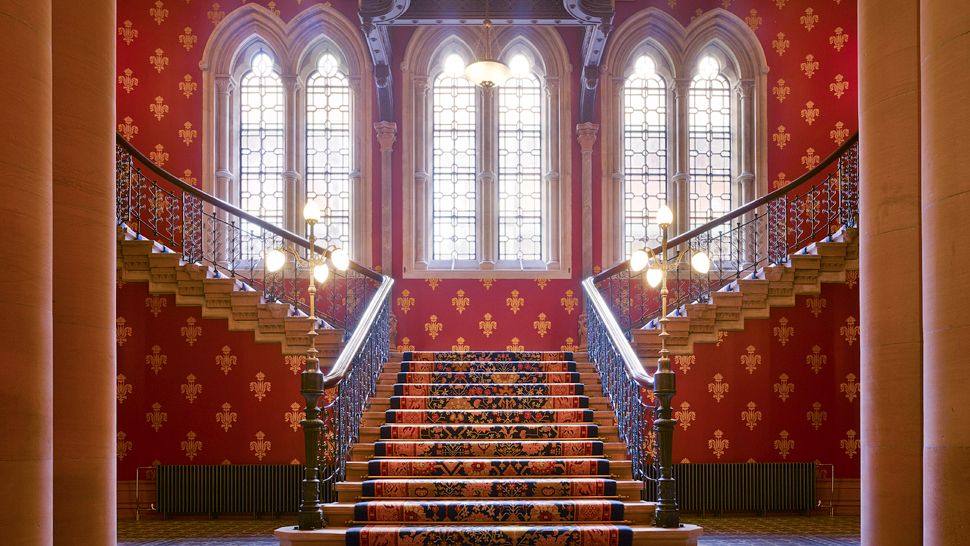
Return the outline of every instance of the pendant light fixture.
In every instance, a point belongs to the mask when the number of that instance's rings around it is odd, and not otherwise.
[[[506,82],[511,76],[511,69],[504,63],[492,58],[491,51],[491,31],[492,25],[489,15],[489,1],[485,1],[485,17],[483,23],[485,34],[485,52],[484,59],[470,64],[465,68],[464,74],[466,79],[484,88],[500,86]]]

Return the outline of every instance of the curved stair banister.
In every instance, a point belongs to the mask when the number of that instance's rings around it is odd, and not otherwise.
[[[705,224],[670,239],[666,253],[659,247],[651,250],[651,256],[665,256],[669,267],[667,319],[685,319],[691,311],[710,314],[702,332],[713,342],[716,332],[712,301],[718,292],[740,292],[740,283],[792,280],[788,284],[798,284],[799,266],[803,259],[817,259],[816,276],[808,280],[817,282],[819,271],[837,272],[839,266],[845,266],[845,243],[854,241],[858,220],[858,133],[819,164],[790,183]],[[588,350],[615,413],[619,433],[632,457],[634,477],[641,480],[658,496],[657,526],[676,527],[679,519],[672,476],[672,443],[671,436],[674,420],[660,418],[671,414],[670,399],[675,393],[672,370],[661,382],[657,374],[646,371],[640,357],[657,358],[656,344],[639,353],[632,342],[638,332],[649,331],[658,338],[662,303],[659,291],[648,288],[645,269],[632,272],[629,259],[582,281],[586,302],[586,333]],[[688,267],[679,267],[683,253],[706,251],[713,265],[708,273],[700,274]],[[664,504],[672,511],[664,521],[659,517]],[[826,254],[841,245],[842,256]],[[680,332],[683,337],[694,332]]]
[[[301,393],[306,402],[302,423],[306,442],[306,469],[299,520],[300,529],[315,529],[324,525],[321,503],[336,500],[335,485],[345,477],[347,456],[359,435],[360,422],[369,397],[376,391],[378,378],[388,358],[390,331],[390,298],[393,279],[352,261],[346,271],[332,270],[328,281],[316,290],[316,326],[309,319],[306,297],[310,273],[311,243],[306,238],[271,224],[185,182],[153,162],[118,134],[116,144],[116,208],[120,241],[144,241],[148,255],[139,257],[145,270],[152,266],[152,258],[171,256],[173,265],[179,266],[169,282],[176,285],[183,277],[201,281],[193,292],[176,286],[176,297],[196,298],[207,305],[205,281],[220,280],[225,301],[235,298],[253,298],[252,311],[244,320],[256,323],[272,318],[295,318],[296,337],[310,343],[309,329],[343,330],[343,344],[328,372],[309,359],[301,376]],[[264,265],[264,257],[272,249],[288,249],[286,265],[273,273]],[[328,257],[333,249],[313,245],[316,254]],[[294,333],[276,332],[283,339],[290,339]]]

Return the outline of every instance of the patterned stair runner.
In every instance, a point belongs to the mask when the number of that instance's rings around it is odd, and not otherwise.
[[[607,444],[618,445],[616,436],[605,438],[597,410],[607,410],[600,393],[589,394],[571,353],[523,353],[495,352],[435,353],[405,353],[398,373],[385,374],[397,380],[385,405],[370,458],[353,460],[347,468],[361,479],[345,542],[352,546],[510,545],[627,546],[633,544],[633,525],[649,525],[653,506],[621,493],[617,483],[632,484],[628,461],[609,457]]]

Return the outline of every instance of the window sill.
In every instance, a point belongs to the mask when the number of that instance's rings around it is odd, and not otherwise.
[[[427,263],[421,263],[404,266],[403,279],[426,279],[430,278],[447,279],[572,279],[572,267],[563,267],[558,263],[549,263],[537,261],[531,262],[500,262],[492,264],[473,262],[463,262],[438,261]]]

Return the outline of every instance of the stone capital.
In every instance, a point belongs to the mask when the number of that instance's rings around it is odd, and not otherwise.
[[[393,146],[396,141],[397,129],[397,123],[386,121],[380,121],[373,124],[377,140],[378,140],[380,146],[381,153],[393,151]]]
[[[577,124],[576,129],[577,135],[577,139],[581,147],[582,153],[588,153],[592,151],[592,148],[596,141],[599,128],[599,124],[588,122]]]

